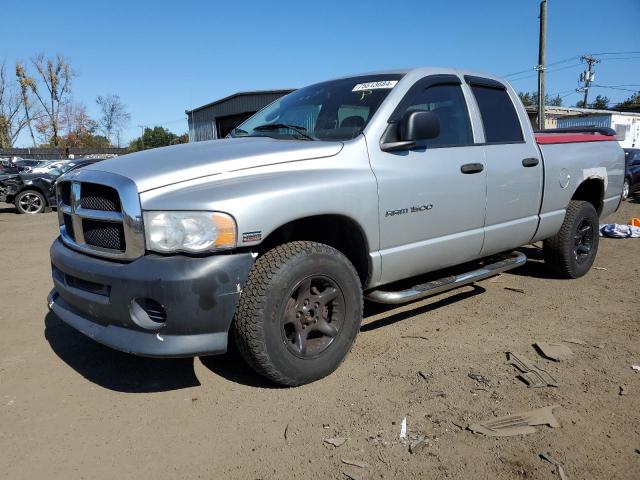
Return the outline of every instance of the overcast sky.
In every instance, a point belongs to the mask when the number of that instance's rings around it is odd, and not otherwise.
[[[246,1],[239,2],[197,1],[20,1],[0,0],[2,15],[0,60],[4,59],[12,72],[15,60],[27,60],[38,52],[64,54],[78,74],[73,85],[73,99],[86,105],[90,114],[97,114],[95,99],[98,94],[118,93],[133,117],[124,137],[127,141],[140,133],[139,125],[162,125],[179,134],[188,131],[184,111],[238,91],[296,87],[342,75],[384,69],[434,65],[468,68],[504,75],[526,71],[508,78],[517,90],[535,91],[538,38],[538,0],[392,1]],[[574,90],[583,67],[577,58],[584,53],[616,53],[599,57],[604,61],[596,66],[596,84],[617,88],[595,88],[590,95],[603,94],[615,101],[625,100],[640,85],[640,0],[549,0],[547,92],[564,96],[565,105],[573,105],[581,98]],[[18,146],[27,146],[28,140],[23,134]]]

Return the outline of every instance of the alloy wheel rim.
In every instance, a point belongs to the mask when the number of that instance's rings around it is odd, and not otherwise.
[[[580,223],[574,237],[574,254],[575,258],[578,263],[584,263],[589,258],[593,248],[594,236],[594,229],[592,223],[588,218],[584,218]]]
[[[313,275],[306,278],[297,283],[291,291],[285,307],[281,325],[281,329],[283,340],[288,350],[295,356],[307,359],[316,357],[324,352],[333,342],[337,337],[343,325],[345,300],[342,291],[334,280],[326,276],[320,275]]]
[[[41,209],[42,205],[41,199],[37,194],[27,193],[21,197],[19,203],[22,210],[27,213],[36,213]]]

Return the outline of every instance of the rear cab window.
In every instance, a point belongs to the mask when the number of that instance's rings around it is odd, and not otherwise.
[[[465,76],[466,81],[470,86],[479,108],[485,135],[485,143],[491,144],[510,143],[520,143],[524,141],[521,125],[514,105],[504,85],[496,81],[479,77]]]

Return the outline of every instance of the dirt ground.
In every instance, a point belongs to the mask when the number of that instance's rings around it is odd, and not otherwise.
[[[538,456],[545,451],[561,462],[569,479],[640,478],[640,374],[630,367],[640,363],[640,239],[602,239],[595,269],[581,279],[569,281],[550,278],[540,261],[539,250],[525,249],[532,259],[526,266],[491,280],[396,309],[365,304],[366,316],[352,352],[338,371],[324,380],[296,389],[277,388],[261,380],[240,362],[237,354],[195,359],[159,360],[131,357],[94,343],[47,312],[45,298],[51,287],[48,247],[58,231],[55,213],[19,217],[5,204],[0,209],[0,478],[276,479],[281,478],[520,478],[559,479],[554,467]],[[536,433],[508,438],[486,438],[464,429],[469,423],[555,404],[559,428],[539,426]],[[520,352],[559,380],[559,388],[528,389],[514,368],[505,364],[507,350]],[[543,359],[532,347],[534,341],[558,342],[568,338],[583,340],[585,345],[567,344],[575,354],[571,359],[557,363]],[[640,217],[640,198],[627,202],[607,221],[625,223],[633,216]],[[423,448],[412,453],[399,439],[401,423],[406,416],[409,440],[425,437]],[[348,441],[336,449],[322,440],[345,436]],[[468,373],[479,373],[488,379],[488,385],[473,380]],[[364,466],[347,465],[344,461],[365,462]]]

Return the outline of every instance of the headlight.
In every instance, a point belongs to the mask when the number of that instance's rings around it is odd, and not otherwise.
[[[166,253],[182,251],[196,253],[215,250],[232,248],[236,246],[236,227],[234,219],[229,215],[218,212],[192,211],[143,211],[146,245],[147,249],[162,253]]]

